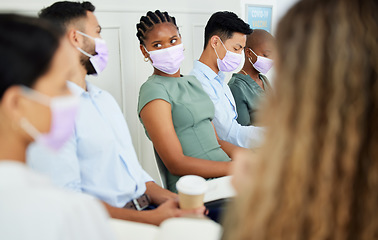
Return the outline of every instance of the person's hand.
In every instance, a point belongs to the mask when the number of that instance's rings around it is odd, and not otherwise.
[[[159,205],[160,205],[169,200],[173,200],[177,201],[178,199],[178,194],[172,192],[166,189],[162,189],[157,196],[157,194],[155,194],[154,201],[155,199],[154,204]]]
[[[154,182],[147,182],[146,185],[146,189],[145,193],[150,197],[151,201],[152,204],[156,205],[160,205],[170,199],[177,199],[178,197],[178,195],[166,189],[161,188],[161,187]]]
[[[204,206],[196,209],[190,210],[183,210],[179,208],[178,200],[176,199],[169,199],[158,207],[158,208],[153,210],[145,211],[146,214],[150,215],[150,222],[155,225],[160,225],[164,220],[175,217],[190,216],[194,216],[192,215],[199,216],[199,217],[204,216],[205,208]]]
[[[181,217],[190,217],[205,218],[205,214],[206,216],[208,213],[208,211],[205,206],[201,206],[201,207],[195,209],[187,210],[182,210],[182,214]]]

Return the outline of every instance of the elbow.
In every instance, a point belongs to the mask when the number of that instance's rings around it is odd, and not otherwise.
[[[184,167],[179,164],[169,164],[165,166],[167,167],[167,169],[172,175],[181,176],[185,175],[187,174],[185,170],[185,167]]]
[[[177,176],[181,176],[186,175],[181,173],[183,172],[175,169],[173,169],[168,171],[173,175]]]
[[[162,159],[164,164],[169,172],[173,175],[180,176],[188,174],[186,170],[185,164],[183,164],[184,160],[183,158],[185,157],[184,154],[183,156],[171,158]]]

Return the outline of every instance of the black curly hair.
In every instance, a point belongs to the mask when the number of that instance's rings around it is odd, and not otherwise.
[[[254,31],[250,27],[250,25],[246,23],[241,19],[233,12],[224,11],[222,12],[217,12],[212,15],[209,19],[205,28],[205,34],[204,49],[205,49],[209,41],[212,36],[216,35],[220,37],[222,41],[232,38],[234,32],[238,32],[247,35],[251,34]]]
[[[157,24],[167,22],[171,23],[179,30],[178,26],[176,25],[176,21],[174,17],[169,15],[167,12],[160,12],[161,11],[157,10],[154,12],[151,11],[147,12],[146,16],[141,16],[140,21],[136,26],[137,30],[137,34],[136,35],[140,43],[140,44],[144,45],[144,41],[148,32],[153,29],[153,27]]]

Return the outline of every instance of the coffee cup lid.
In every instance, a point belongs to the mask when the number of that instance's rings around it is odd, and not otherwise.
[[[182,177],[181,177],[176,184],[176,187],[179,192],[190,195],[197,195],[205,193],[207,189],[207,183],[205,179],[199,176],[193,175],[187,175]]]

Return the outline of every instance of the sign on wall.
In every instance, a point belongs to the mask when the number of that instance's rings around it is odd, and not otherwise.
[[[246,4],[245,8],[246,10],[246,19],[248,23],[252,29],[263,29],[271,33],[272,29],[272,6],[268,6],[254,5]]]

